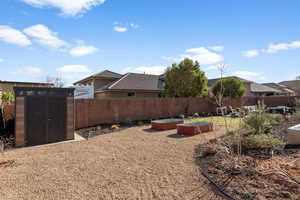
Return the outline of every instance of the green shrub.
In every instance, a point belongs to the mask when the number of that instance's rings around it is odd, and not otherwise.
[[[11,92],[3,92],[1,97],[2,103],[8,105],[6,104],[11,104],[13,102],[14,96]]]
[[[281,114],[268,114],[269,118],[271,124],[280,124],[283,120],[283,118]]]
[[[271,128],[271,125],[276,124],[278,124],[283,121],[281,115],[275,114],[271,114],[266,112],[265,107],[263,104],[259,104],[258,106],[258,110],[255,112],[250,113],[245,117],[243,121],[244,123],[244,127],[243,127],[246,131],[243,132],[247,132],[251,134],[264,134],[269,132]]]
[[[292,115],[290,120],[294,122],[300,122],[300,110],[298,111]]]
[[[276,149],[284,146],[285,144],[284,142],[279,139],[274,137],[270,135],[264,134],[259,134],[257,135],[251,135],[247,136],[242,139],[241,144],[243,150],[258,149],[262,149],[267,148]]]
[[[271,124],[270,117],[265,113],[258,111],[259,112],[254,112],[249,114],[249,115],[244,118],[244,129],[248,130],[253,134],[261,134],[266,133],[270,130],[271,126]]]

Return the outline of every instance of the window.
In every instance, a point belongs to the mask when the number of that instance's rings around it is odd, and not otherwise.
[[[136,96],[135,92],[130,92],[129,94],[128,92],[128,97],[135,97]]]

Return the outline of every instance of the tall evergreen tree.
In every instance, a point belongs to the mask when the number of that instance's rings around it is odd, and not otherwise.
[[[200,70],[200,66],[198,62],[194,62],[193,60],[187,58],[178,64],[173,64],[172,67],[168,68],[166,72],[164,88],[165,88],[165,93],[167,97],[204,97],[208,95],[208,89],[207,85],[208,81],[206,76],[204,72]]]

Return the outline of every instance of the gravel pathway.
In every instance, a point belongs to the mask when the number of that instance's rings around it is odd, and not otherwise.
[[[200,174],[193,158],[195,146],[216,135],[221,135],[223,131],[189,137],[178,137],[175,130],[159,132],[150,130],[148,126],[132,127],[116,133],[98,136],[86,141],[55,144],[19,149],[3,153],[0,157],[0,198],[8,200],[13,199],[29,199],[68,199],[72,200],[83,199],[154,199],[173,199],[193,199],[207,191],[207,186],[203,185],[204,179]],[[4,161],[10,161],[5,165]],[[204,197],[200,199],[208,199]]]

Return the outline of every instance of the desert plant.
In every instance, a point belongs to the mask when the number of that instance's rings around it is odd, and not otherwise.
[[[243,121],[244,123],[244,129],[249,130],[246,132],[253,134],[262,134],[266,133],[270,130],[271,126],[272,118],[271,114],[267,113],[264,104],[258,103],[258,108],[256,112],[249,113],[248,116],[245,117]]]
[[[267,134],[260,134],[256,135],[249,135],[242,138],[241,145],[243,150],[260,149],[268,148],[269,149],[277,149],[282,147],[286,144],[284,142],[279,139]]]
[[[291,121],[299,123],[300,121],[300,110],[299,110],[293,114],[290,119]]]
[[[11,92],[3,92],[1,96],[2,106],[3,107],[6,105],[8,105],[12,103],[13,102],[14,96]]]
[[[5,106],[11,104],[13,102],[14,96],[11,92],[3,92],[1,96],[1,109],[2,115],[3,117],[4,108]],[[5,120],[4,118],[2,119],[3,121],[4,126],[6,126],[5,124]]]
[[[300,111],[300,99],[296,99],[295,101],[295,105],[296,111]]]

